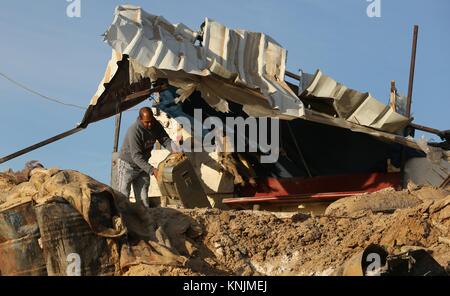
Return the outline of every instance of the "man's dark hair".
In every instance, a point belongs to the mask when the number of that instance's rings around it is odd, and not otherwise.
[[[151,108],[147,107],[144,107],[140,109],[139,112],[139,118],[142,119],[145,113],[150,113],[148,114],[153,115],[153,110],[152,112]]]

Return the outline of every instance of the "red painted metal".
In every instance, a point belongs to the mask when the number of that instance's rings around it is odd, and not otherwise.
[[[250,187],[244,188],[239,195],[242,197],[224,199],[222,203],[229,204],[275,203],[291,204],[296,203],[321,202],[327,202],[334,201],[340,198],[360,194],[377,191],[389,187],[400,189],[401,177],[400,173],[371,173],[365,174],[334,176],[323,176],[311,178],[281,178],[283,179],[269,178],[261,181],[256,190]]]
[[[306,202],[329,201],[333,201],[339,198],[344,197],[366,193],[364,192],[356,192],[332,192],[328,193],[306,194],[302,195],[280,196],[262,196],[252,197],[230,198],[224,199],[222,203],[231,204],[258,203],[264,202],[275,203],[279,203],[280,202],[288,204],[291,203]]]

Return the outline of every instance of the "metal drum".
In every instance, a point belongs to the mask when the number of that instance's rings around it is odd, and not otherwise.
[[[67,202],[63,200],[55,200],[50,202],[38,205],[35,208],[37,218],[40,230],[42,244],[44,251],[44,255],[49,275],[114,275],[117,269],[119,260],[117,242],[112,239],[105,238],[94,233],[81,214]]]
[[[42,249],[40,248],[38,240],[40,236],[39,228],[31,199],[17,203],[3,204],[0,210],[0,275],[47,275],[47,271]]]

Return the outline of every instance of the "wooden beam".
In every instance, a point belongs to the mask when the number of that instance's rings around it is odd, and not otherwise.
[[[144,90],[133,93],[127,96],[126,97],[123,102],[146,96],[148,97],[149,96],[153,93],[155,92],[159,92],[168,88],[170,86],[167,84],[163,84],[158,86]]]
[[[120,112],[116,114],[115,119],[115,124],[114,141],[113,152],[117,152],[118,150],[119,140],[121,123],[121,119],[122,113]]]
[[[292,72],[286,70],[285,73],[286,76],[290,77],[299,81],[301,80],[301,77],[299,75],[295,74]]]
[[[72,129],[45,140],[18,151],[2,158],[0,158],[0,164],[15,158],[24,154],[28,153],[41,147],[69,136],[82,130],[84,128],[78,127]]]
[[[389,103],[391,110],[396,111],[396,88],[395,81],[393,80],[391,81],[390,98],[390,103]]]
[[[413,123],[410,123],[409,126],[415,129],[416,129],[427,132],[438,135],[442,135],[444,132],[437,129],[432,128],[425,126]]]

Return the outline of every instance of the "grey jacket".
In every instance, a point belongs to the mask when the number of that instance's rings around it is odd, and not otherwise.
[[[154,145],[156,140],[167,149],[172,152],[172,141],[160,123],[156,119],[150,128],[151,129],[146,129],[139,120],[139,117],[129,128],[125,136],[119,155],[122,160],[128,162],[133,168],[142,170],[150,174],[151,174],[154,168],[148,163]]]

